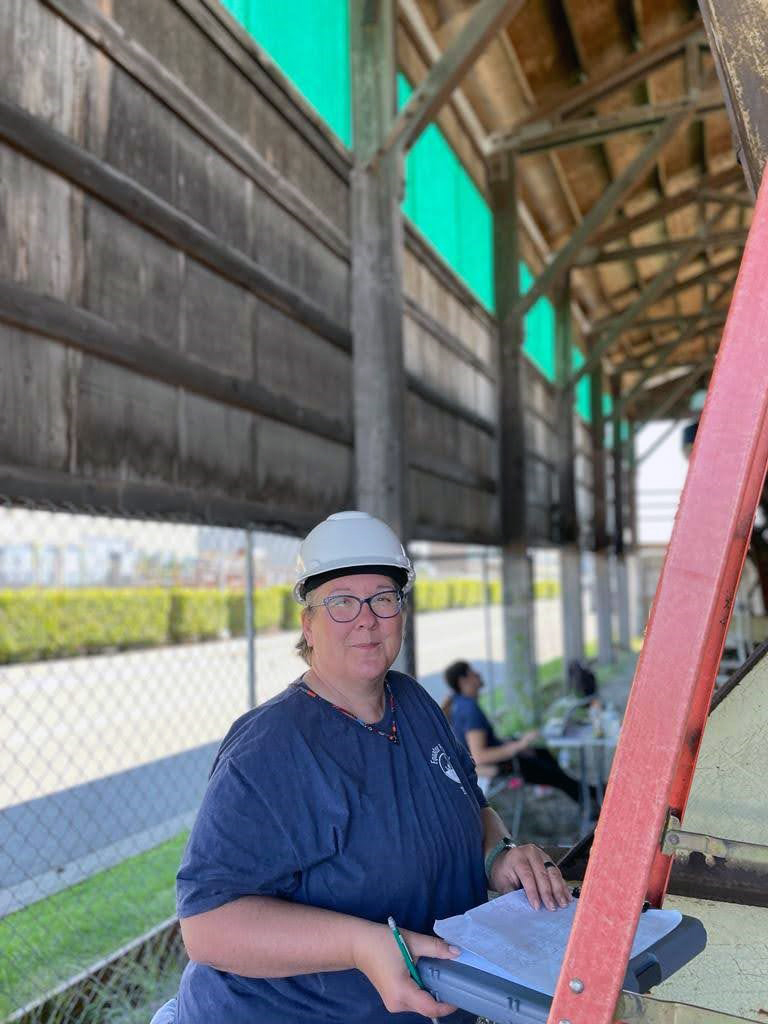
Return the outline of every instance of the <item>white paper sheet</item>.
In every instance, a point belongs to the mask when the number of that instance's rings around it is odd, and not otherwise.
[[[522,890],[499,897],[458,916],[435,922],[435,933],[462,949],[459,961],[505,978],[545,994],[553,995],[577,905],[576,899],[567,907],[553,911],[533,910]],[[632,958],[673,930],[681,922],[681,913],[671,910],[649,910],[641,914],[631,952]]]

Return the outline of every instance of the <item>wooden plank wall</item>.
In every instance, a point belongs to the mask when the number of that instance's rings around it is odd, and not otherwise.
[[[0,495],[126,514],[202,520],[227,525],[256,524],[300,532],[332,510],[354,504],[349,311],[349,156],[243,30],[212,0],[10,0],[0,7],[0,182],[4,215],[0,220]],[[416,536],[493,543],[497,537],[496,324],[418,233],[408,229],[404,262],[409,484]],[[529,366],[529,411],[533,542],[547,543],[552,486],[549,385]]]

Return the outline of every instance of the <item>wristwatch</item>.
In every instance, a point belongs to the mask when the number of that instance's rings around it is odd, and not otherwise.
[[[489,883],[492,869],[495,862],[498,857],[507,851],[516,847],[516,845],[509,836],[504,836],[490,851],[484,859],[486,877]]]

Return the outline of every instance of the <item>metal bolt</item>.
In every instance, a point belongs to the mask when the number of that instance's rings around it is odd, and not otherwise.
[[[679,844],[680,838],[677,833],[671,832],[668,837],[668,841],[671,845],[675,846]]]
[[[575,993],[581,993],[584,989],[584,985],[583,981],[577,978],[572,978],[569,983],[569,988]]]

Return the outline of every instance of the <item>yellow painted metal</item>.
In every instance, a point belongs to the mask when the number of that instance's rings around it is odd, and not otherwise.
[[[667,896],[664,909],[676,909],[701,921],[707,931],[708,939],[706,949],[664,982],[654,988],[652,995],[664,1000],[690,1004],[764,1024],[768,1018],[768,908],[674,896]]]
[[[710,716],[705,729],[692,787],[683,819],[684,830],[712,836],[726,836],[731,840],[768,846],[768,801],[766,797],[766,781],[768,774],[768,658],[763,658],[752,670],[716,708]]]

